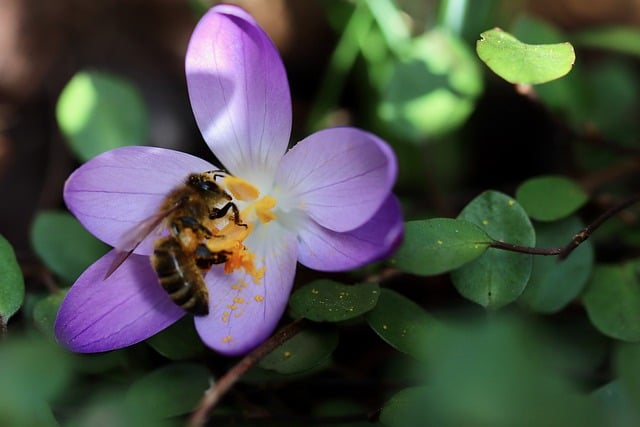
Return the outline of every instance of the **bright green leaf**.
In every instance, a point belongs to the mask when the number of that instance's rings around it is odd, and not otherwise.
[[[542,313],[553,313],[562,309],[582,292],[591,274],[594,258],[593,248],[590,241],[586,241],[573,251],[569,257],[561,262],[554,256],[537,256],[533,258],[533,267],[530,279],[524,292],[518,301],[534,311]],[[537,246],[543,248],[561,247],[567,244],[575,233],[584,227],[577,217],[569,217],[557,222],[549,223],[541,223],[536,227],[537,233]]]
[[[381,294],[376,307],[365,315],[366,320],[372,329],[385,341],[397,350],[419,359],[423,357],[425,349],[427,336],[435,321],[423,308],[404,296],[389,289],[381,289]]]
[[[413,39],[402,60],[389,64],[389,77],[381,84],[382,99],[377,112],[389,129],[401,137],[416,142],[423,142],[427,137],[446,133],[460,126],[473,111],[476,99],[482,91],[482,76],[476,61],[466,44],[451,34],[438,30],[433,30]]]
[[[23,303],[25,295],[25,290],[24,279],[13,249],[10,243],[0,234],[0,331],[4,328],[8,322],[9,318],[19,310]]]
[[[523,291],[531,275],[532,255],[511,252],[491,248],[476,260],[452,272],[452,279],[455,286],[463,296],[489,309],[497,309],[515,300]],[[478,225],[493,239],[523,246],[535,246],[535,231],[524,209],[512,198],[502,193],[494,191],[486,191],[474,199],[463,209],[458,218]]]
[[[126,399],[129,406],[139,411],[153,416],[159,419],[171,417],[188,413],[192,411],[210,385],[211,375],[208,369],[202,365],[183,363],[175,363],[155,370],[133,383],[127,392]]]
[[[76,74],[63,89],[56,107],[56,116],[60,127],[75,154],[83,161],[87,160],[103,152],[116,148],[129,145],[142,145],[147,142],[149,130],[147,112],[141,95],[133,85],[121,78],[104,72],[83,71]]]
[[[315,322],[338,322],[348,320],[359,316],[370,310],[376,305],[379,295],[379,286],[375,283],[365,283],[353,285],[346,285],[329,280],[318,280],[300,288],[290,296],[289,305],[295,315],[307,318]]]
[[[519,186],[516,192],[516,199],[524,208],[532,218],[541,221],[554,221],[568,216],[573,213],[587,202],[588,196],[575,182],[564,177],[547,175],[536,177],[528,180]]]
[[[572,46],[568,43],[547,44],[533,45],[523,43],[510,34],[498,28],[481,33],[481,39],[477,43],[476,48],[479,56],[493,72],[508,81],[515,84],[539,84],[560,78],[568,73],[571,69],[575,60],[575,54]]]
[[[422,275],[435,275],[453,270],[481,256],[487,249],[492,239],[478,226],[465,220],[445,218],[433,218],[435,219],[410,221],[405,224],[405,236],[402,244],[393,257],[393,261],[398,269],[410,273]]]
[[[625,341],[640,341],[640,283],[638,279],[639,267],[633,263],[627,263],[622,265],[599,265],[595,268],[591,279],[583,295],[583,301],[589,317],[594,326],[605,335]]]
[[[68,213],[60,211],[42,211],[36,215],[31,231],[31,241],[34,249],[38,255],[49,268],[61,277],[72,282],[90,265],[107,252],[109,247],[95,238],[72,216]]]
[[[259,362],[258,366],[264,369],[275,371],[281,374],[295,374],[309,371],[322,364],[328,360],[338,344],[338,333],[333,329],[308,328],[300,332],[276,348]]]
[[[169,359],[174,360],[184,360],[192,358],[202,354],[205,348],[194,327],[193,319],[189,316],[185,316],[175,323],[164,330],[146,340],[146,342],[160,354]]]

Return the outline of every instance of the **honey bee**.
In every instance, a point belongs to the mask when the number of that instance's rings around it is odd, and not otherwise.
[[[117,247],[118,255],[106,273],[105,278],[110,276],[148,235],[164,223],[170,235],[156,239],[151,257],[151,263],[162,286],[176,304],[185,310],[195,315],[208,315],[208,292],[204,280],[204,275],[213,265],[226,262],[230,253],[224,250],[212,251],[205,245],[206,240],[225,238],[218,233],[218,225],[224,225],[224,219],[242,227],[248,226],[241,222],[239,210],[231,197],[215,180],[225,175],[219,171],[210,171],[204,173],[190,174],[184,183],[172,190],[165,198],[156,214],[144,220],[125,235],[123,240]]]

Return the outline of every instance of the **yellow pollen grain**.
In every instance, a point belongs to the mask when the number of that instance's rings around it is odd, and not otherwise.
[[[514,200],[509,200],[508,203],[509,206],[514,206],[515,202]]]
[[[262,295],[255,295],[254,298],[255,301],[257,302],[261,302],[265,299],[264,298]]]
[[[237,305],[235,304],[230,304],[232,305],[227,305],[226,307],[231,310],[232,310],[232,311],[237,309]]]
[[[441,240],[439,240],[437,241],[438,245],[442,245],[443,243],[443,241]]]
[[[291,355],[291,352],[288,351],[284,351],[283,354],[284,357],[287,358],[291,357],[292,353]]]
[[[223,183],[226,188],[232,195],[236,199],[242,201],[251,201],[255,200],[259,197],[260,193],[258,189],[253,185],[241,178],[229,175],[224,177]]]
[[[313,288],[311,291],[311,293],[315,294],[315,295],[319,294],[319,291],[317,289]]]
[[[233,338],[231,337],[233,336],[228,335],[226,336],[222,339],[223,344],[224,343],[228,343],[231,342]]]
[[[235,302],[233,303],[237,303],[240,304],[244,303],[244,299],[241,297],[235,297],[233,301]]]
[[[489,221],[485,219],[486,220],[482,220],[482,224],[484,225],[488,225],[489,223]]]

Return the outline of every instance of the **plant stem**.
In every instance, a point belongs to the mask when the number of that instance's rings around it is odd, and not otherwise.
[[[220,400],[243,375],[263,358],[277,347],[291,338],[301,331],[304,325],[303,319],[296,319],[278,331],[270,338],[252,351],[243,358],[207,390],[192,415],[188,423],[188,427],[201,427],[205,425],[207,416],[214,408]]]
[[[523,246],[507,243],[500,241],[494,241],[490,243],[489,247],[515,252],[535,255],[552,256],[557,255],[559,261],[566,259],[578,246],[590,237],[592,233],[596,231],[599,227],[609,219],[623,210],[640,201],[640,193],[636,193],[623,201],[604,212],[591,223],[575,234],[567,244],[561,247],[553,248],[540,248]]]

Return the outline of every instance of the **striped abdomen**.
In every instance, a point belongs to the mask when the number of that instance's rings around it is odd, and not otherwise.
[[[195,258],[191,255],[185,253],[176,239],[172,236],[159,239],[156,243],[151,260],[152,265],[159,279],[160,283],[173,301],[184,310],[196,315],[208,315],[208,292],[201,271],[196,264]]]

